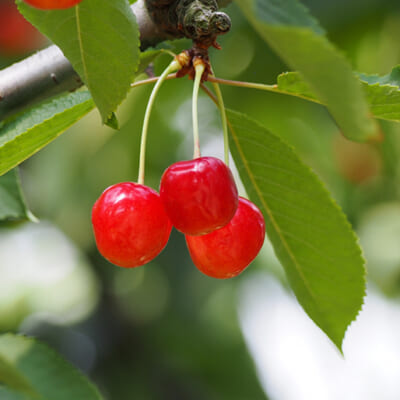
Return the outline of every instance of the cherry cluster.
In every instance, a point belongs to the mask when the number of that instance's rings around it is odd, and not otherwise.
[[[95,203],[92,212],[92,220],[97,247],[102,255],[111,262],[122,267],[136,267],[147,263],[158,255],[166,245],[173,226],[184,234],[191,257],[196,267],[206,275],[217,278],[228,278],[236,276],[245,269],[260,251],[265,237],[265,222],[260,210],[251,202],[238,196],[238,192],[231,172],[224,162],[214,157],[199,157],[192,160],[178,162],[167,168],[162,177],[160,185],[160,194],[146,186],[131,182],[120,183],[107,188]]]

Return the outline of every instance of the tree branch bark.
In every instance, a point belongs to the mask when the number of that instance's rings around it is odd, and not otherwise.
[[[5,69],[0,71],[0,121],[23,109],[43,100],[66,91],[74,91],[83,84],[80,78],[62,52],[57,46],[53,45]],[[171,33],[156,25],[149,13],[144,0],[139,0],[131,6],[136,17],[139,27],[142,49],[174,37]],[[221,0],[225,5],[227,0]]]

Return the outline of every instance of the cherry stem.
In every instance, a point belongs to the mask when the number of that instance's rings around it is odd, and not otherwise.
[[[217,97],[214,94],[203,82],[201,85],[202,90],[206,93],[215,104],[218,108],[219,105]]]
[[[160,49],[161,52],[171,55],[174,58],[178,55],[173,52],[173,51],[166,49]]]
[[[220,109],[220,104],[217,97],[214,94],[207,86],[202,83],[201,86],[201,87],[205,93],[206,93],[219,109]],[[227,155],[225,151],[225,163],[229,166],[228,162],[229,160],[229,154]],[[224,113],[225,117],[226,128],[228,131],[228,125],[229,123],[226,117],[226,113]],[[226,135],[224,131],[224,141],[228,141],[227,138],[227,133]],[[225,148],[224,150],[228,149],[229,152],[229,147],[225,146]]]
[[[138,87],[143,85],[153,83],[158,81],[160,77],[152,77],[147,79],[146,79],[135,82],[130,85],[132,89],[133,88]],[[176,73],[173,73],[166,76],[164,80],[168,80],[177,78]]]
[[[145,158],[148,127],[151,112],[156,96],[161,85],[167,78],[168,74],[181,68],[181,64],[177,60],[173,60],[163,72],[158,79],[152,91],[146,108],[142,131],[141,136],[140,153],[139,164],[138,183],[144,185],[145,167]]]
[[[221,116],[223,129],[224,145],[224,159],[227,166],[229,166],[229,141],[228,130],[226,112],[223,99],[222,93],[218,83],[216,82],[212,82],[213,87],[217,97],[218,105],[217,103]],[[213,70],[212,73],[214,74]]]
[[[227,85],[248,88],[274,92],[279,92],[277,85],[269,85],[257,83],[239,81],[227,80],[219,78],[217,78],[213,76],[209,76],[207,80],[213,83],[217,83]]]
[[[200,151],[199,133],[198,118],[198,94],[202,76],[205,69],[205,66],[202,60],[199,59],[199,62],[194,62],[195,74],[193,93],[192,102],[192,115],[193,127],[194,149],[194,153],[193,158],[197,158],[201,156]]]

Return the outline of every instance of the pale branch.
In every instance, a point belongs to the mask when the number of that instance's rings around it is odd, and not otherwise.
[[[31,56],[0,71],[0,121],[1,121],[21,110],[43,100],[66,91],[74,91],[83,84],[80,78],[62,52],[57,46],[53,45],[36,53]],[[189,31],[200,21],[199,28],[192,38],[188,33],[188,29],[179,32],[171,28],[171,24],[180,24],[181,17],[174,21],[170,21],[171,14],[182,14],[182,4],[189,6],[198,0],[139,0],[131,6],[138,22],[142,50],[165,40],[185,36],[197,40],[199,31],[204,32],[204,17],[197,11],[193,13],[193,6],[188,8],[193,14]],[[218,12],[215,0],[202,0],[206,3],[211,2],[211,8],[205,12],[211,22],[207,28],[211,39],[215,42],[216,36],[229,30],[230,24],[229,18],[223,16],[227,14]],[[154,12],[149,13],[147,6],[154,11],[154,8],[164,8],[165,22],[160,21],[160,13],[157,11],[157,18],[154,18]],[[221,0],[225,6],[231,0]],[[175,8],[174,13],[170,12],[171,8]],[[165,9],[166,4],[169,8]]]
[[[73,91],[82,85],[82,81],[73,69],[71,65],[58,47],[53,45],[1,71],[0,72],[0,121],[6,118],[16,112],[37,102],[68,90]]]

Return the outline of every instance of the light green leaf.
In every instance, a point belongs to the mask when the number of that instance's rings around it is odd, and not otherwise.
[[[380,77],[375,75],[371,76],[360,74],[360,78],[372,115],[376,118],[390,120],[400,122],[400,67],[396,66],[390,74]],[[278,79],[277,86],[270,90],[282,93],[297,96],[313,102],[321,103],[316,95],[298,72],[290,72],[279,75]]]
[[[370,105],[371,111],[375,117],[400,122],[400,66],[396,66],[390,74],[381,77],[375,76],[359,75],[366,93],[367,99]]]
[[[390,74],[383,76],[359,74],[359,78],[372,114],[376,118],[400,122],[400,66],[396,66]],[[318,98],[308,84],[298,72],[286,72],[278,76],[277,85],[268,85],[249,83],[255,87],[266,91],[295,96],[313,102],[324,105]]]
[[[375,84],[386,85],[394,86],[399,87],[400,85],[400,66],[395,66],[389,74],[383,76],[375,75],[359,74],[361,80],[366,82],[371,85]]]
[[[88,91],[80,91],[62,96],[40,105],[18,116],[14,119],[4,124],[0,129],[0,176],[6,172],[28,158],[61,134],[65,130],[94,108],[94,103]]]
[[[23,395],[27,395],[29,399],[48,400],[101,400],[102,398],[98,391],[81,373],[59,357],[56,353],[44,345],[32,339],[26,337],[8,334],[0,336],[0,380],[5,387],[0,387],[0,393],[8,391],[9,398],[14,400],[25,399]],[[15,392],[22,393],[19,397],[15,394],[13,398],[11,395]]]
[[[135,75],[139,60],[139,33],[135,17],[126,0],[85,0],[75,6],[64,10],[43,11],[29,6],[22,1],[18,1],[19,9],[26,18],[43,33],[59,46],[89,89],[105,123],[108,121],[111,115],[126,96]]]
[[[306,82],[317,95],[321,102],[325,104],[347,138],[357,141],[364,141],[378,136],[378,129],[376,123],[370,116],[367,103],[360,84],[354,75],[350,65],[346,60],[324,36],[320,34],[322,30],[318,26],[314,19],[310,17],[304,7],[296,0],[286,0],[282,1],[270,0],[236,0],[244,13],[262,37],[282,58],[290,67],[300,72]]]
[[[266,229],[277,256],[284,267],[292,288],[300,304],[317,325],[326,333],[339,349],[348,325],[354,320],[362,305],[365,292],[364,263],[356,237],[343,213],[314,173],[299,159],[294,150],[273,134],[244,115],[232,111],[228,111],[231,134],[230,138],[231,150],[242,180],[250,199],[260,207],[266,220]]]
[[[286,72],[278,76],[277,83],[275,90],[280,93],[288,94],[304,98],[304,99],[316,102],[321,104],[316,95],[298,72]]]
[[[22,194],[17,170],[15,169],[10,171],[6,174],[0,177],[0,221],[5,220],[23,220],[29,218],[29,212],[25,204]]]

